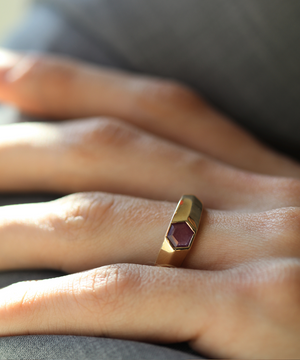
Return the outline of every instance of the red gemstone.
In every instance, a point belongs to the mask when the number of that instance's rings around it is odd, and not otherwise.
[[[193,238],[194,233],[192,229],[184,222],[180,222],[182,223],[176,223],[171,225],[170,229],[167,236],[174,248],[180,248],[189,247]]]

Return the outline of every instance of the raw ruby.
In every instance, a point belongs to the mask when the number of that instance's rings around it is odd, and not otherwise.
[[[176,223],[171,225],[170,229],[167,236],[174,248],[178,248],[189,247],[193,238],[194,233],[192,229],[184,222],[180,222],[182,223]]]

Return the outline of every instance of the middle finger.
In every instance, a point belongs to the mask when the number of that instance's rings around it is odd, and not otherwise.
[[[176,201],[184,193],[191,193],[201,198],[206,207],[224,210],[263,210],[287,206],[298,206],[300,201],[300,180],[271,177],[244,172],[217,162],[199,153],[155,136],[117,120],[100,118],[52,124],[33,123],[2,126],[0,136],[0,191],[46,191],[64,193],[87,191],[103,191],[161,200]]]

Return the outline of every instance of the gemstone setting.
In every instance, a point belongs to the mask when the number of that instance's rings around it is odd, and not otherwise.
[[[172,224],[171,225],[167,235],[168,240],[170,241],[172,245],[175,249],[186,248],[190,247],[192,241],[194,236],[194,232],[186,222],[181,222]]]

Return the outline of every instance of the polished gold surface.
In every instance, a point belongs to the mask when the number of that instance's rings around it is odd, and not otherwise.
[[[184,195],[179,201],[175,211],[165,235],[165,237],[161,248],[156,261],[156,265],[161,266],[169,266],[180,267],[183,261],[192,247],[195,238],[198,230],[203,210],[203,205],[195,196],[191,195]],[[172,225],[178,223],[182,223],[184,222],[193,230],[194,234],[190,243],[188,247],[182,248],[174,248],[168,237],[169,232]]]

